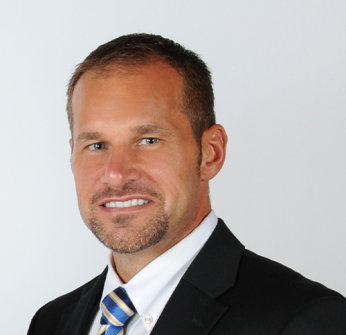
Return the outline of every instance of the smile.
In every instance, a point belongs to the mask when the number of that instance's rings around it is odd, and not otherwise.
[[[104,207],[121,208],[125,208],[139,205],[143,205],[149,203],[149,200],[139,199],[131,199],[133,200],[123,201],[113,201],[106,203],[103,205]]]

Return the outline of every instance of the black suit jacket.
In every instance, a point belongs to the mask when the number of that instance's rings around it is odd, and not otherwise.
[[[259,256],[245,249],[227,228],[223,221],[219,220],[217,227],[207,242],[186,272],[168,302],[152,332],[151,335],[293,335],[346,335],[346,299],[339,294],[305,278],[299,274],[277,263]],[[107,268],[102,274],[80,288],[49,303],[41,308],[34,316],[27,335],[87,335],[92,321],[98,308],[107,272]]]

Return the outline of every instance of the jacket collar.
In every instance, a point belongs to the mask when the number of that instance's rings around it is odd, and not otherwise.
[[[62,317],[60,325],[61,329],[56,333],[63,335],[84,335],[88,334],[91,324],[98,310],[103,288],[106,277],[107,271],[107,267],[99,277],[86,284],[77,305],[72,305],[66,308]]]
[[[204,335],[208,334],[220,317],[228,310],[229,306],[216,300],[222,294],[233,287],[235,283],[241,257],[244,247],[229,230],[223,221],[219,219],[218,224],[211,236],[193,262],[183,277],[167,304],[152,332],[152,335],[158,335],[162,334],[169,335],[177,334],[182,335]]]
[[[243,253],[244,247],[226,226],[222,219],[219,219],[216,228],[208,240],[183,277],[187,281],[210,296],[216,298],[229,289],[234,286],[242,253]]]

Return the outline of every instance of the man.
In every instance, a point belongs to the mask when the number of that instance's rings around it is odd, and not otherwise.
[[[236,335],[257,334],[272,335],[346,334],[346,299],[321,285],[310,281],[284,266],[261,257],[245,249],[219,218],[212,212],[208,192],[208,182],[221,170],[225,157],[227,137],[222,126],[215,123],[211,77],[206,65],[193,53],[171,41],[155,35],[135,34],[121,37],[97,48],[78,66],[69,83],[67,108],[72,137],[70,141],[72,155],[71,160],[76,186],[80,212],[85,223],[101,242],[111,250],[109,265],[102,274],[80,288],[45,305],[35,315],[29,329],[28,335],[94,335],[98,334],[157,335],[229,334]]]

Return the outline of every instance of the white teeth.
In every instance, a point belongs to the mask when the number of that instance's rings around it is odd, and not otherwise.
[[[129,201],[127,201],[123,203],[123,207],[130,207],[132,202],[130,199]]]
[[[119,201],[115,201],[109,202],[103,205],[106,207],[120,208],[129,207],[146,204],[150,201],[149,200],[137,199],[133,199],[131,200],[125,201],[123,202]]]

